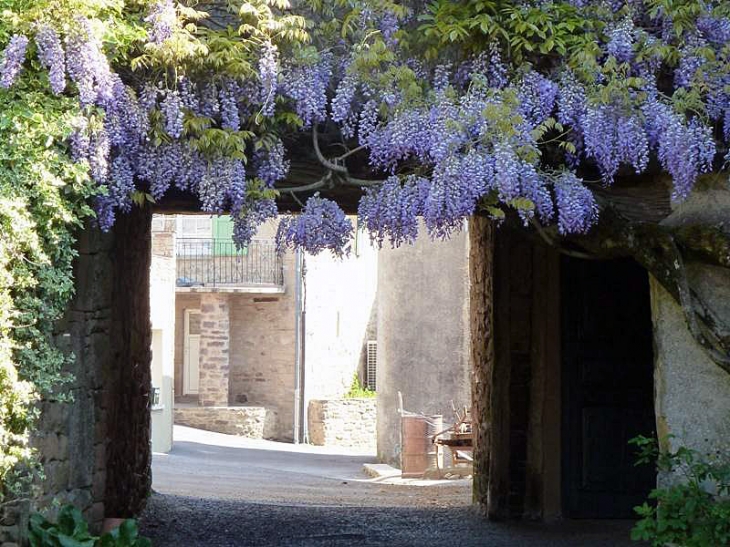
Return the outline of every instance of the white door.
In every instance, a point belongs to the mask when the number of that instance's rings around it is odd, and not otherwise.
[[[199,386],[199,357],[201,316],[199,310],[185,310],[184,327],[184,360],[183,383],[183,395],[197,395]]]

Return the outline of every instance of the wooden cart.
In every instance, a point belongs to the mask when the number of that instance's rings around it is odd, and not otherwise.
[[[438,445],[447,447],[451,450],[452,462],[453,465],[464,464],[472,464],[473,460],[473,435],[471,418],[469,409],[465,408],[460,412],[455,410],[457,421],[447,429],[443,430],[432,437],[432,442]]]

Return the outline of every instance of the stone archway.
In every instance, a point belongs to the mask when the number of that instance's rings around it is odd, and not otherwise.
[[[112,233],[104,236],[91,227],[81,235],[76,269],[77,293],[65,321],[59,325],[59,341],[75,353],[77,405],[68,405],[63,413],[45,411],[42,429],[54,435],[42,435],[37,445],[43,454],[53,454],[54,484],[47,484],[47,493],[61,493],[87,510],[92,521],[98,524],[103,516],[130,516],[138,513],[144,505],[150,482],[149,366],[151,334],[149,324],[149,272],[151,211],[149,206],[120,217]],[[495,293],[495,255],[519,251],[502,235],[498,239],[493,225],[487,218],[475,217],[470,220],[471,260],[471,357],[475,365],[473,380],[473,405],[476,430],[476,452],[474,500],[492,519],[509,517],[509,464],[504,447],[509,444],[509,372],[504,370],[500,341],[506,324],[495,322],[493,308],[503,305],[499,291]],[[541,356],[532,378],[541,378],[541,388],[529,387],[530,404],[544,411],[529,418],[527,425],[532,431],[527,452],[523,515],[543,518],[560,515],[560,505],[553,492],[559,491],[560,452],[551,450],[550,440],[560,426],[552,417],[550,409],[559,404],[557,379],[547,374],[555,338],[549,315],[538,311],[556,305],[551,296],[557,279],[554,267],[558,254],[544,244],[522,249],[538,267],[531,273],[535,299],[530,347]],[[664,349],[657,357],[660,367],[657,396],[659,432],[679,432],[683,413],[677,402],[675,385],[668,381],[667,373],[680,373],[679,363]],[[655,282],[652,283],[656,338],[665,349],[683,328],[677,306]],[[728,379],[710,364],[705,364],[697,347],[690,352],[700,374],[709,378],[707,390],[722,391]],[[707,298],[727,290],[725,270],[719,269],[707,285]],[[711,402],[718,409],[703,419],[714,432],[728,426],[719,416],[724,408],[719,398]],[[60,453],[53,448],[62,431],[73,431],[74,440]],[[182,200],[161,210],[167,212],[194,211],[196,203]],[[687,333],[683,334],[688,349],[692,344]],[[721,307],[716,310],[719,316],[727,312]],[[699,410],[694,403],[692,416]]]

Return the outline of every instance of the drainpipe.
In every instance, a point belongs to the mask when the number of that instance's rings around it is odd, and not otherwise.
[[[298,445],[302,439],[302,393],[303,369],[303,358],[302,345],[303,333],[302,329],[303,287],[302,279],[303,275],[303,255],[301,249],[296,249],[295,254],[295,333],[294,406],[294,415],[293,442]]]
[[[306,335],[307,291],[307,272],[305,255],[302,256],[302,271],[301,280],[302,288],[301,292],[302,296],[302,300],[300,328],[300,338],[301,342],[300,347],[300,366],[301,374],[300,378],[301,396],[300,400],[301,404],[300,411],[301,420],[302,442],[309,443],[308,422],[308,404],[309,400],[306,388],[307,369],[306,368]]]

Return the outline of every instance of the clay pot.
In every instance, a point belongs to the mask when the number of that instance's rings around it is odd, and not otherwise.
[[[102,535],[107,533],[114,529],[119,527],[126,519],[122,518],[104,518],[102,526]]]

